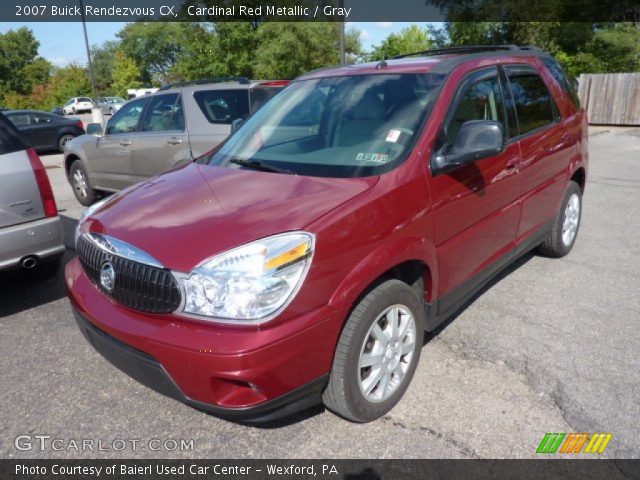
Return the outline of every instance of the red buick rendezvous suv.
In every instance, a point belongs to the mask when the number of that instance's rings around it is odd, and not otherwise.
[[[148,386],[197,408],[244,421],[267,421],[322,402],[331,410],[352,421],[367,422],[382,416],[399,401],[412,379],[421,351],[424,330],[434,330],[507,264],[534,247],[549,257],[562,257],[571,251],[579,227],[588,160],[586,114],[579,106],[573,84],[552,57],[532,47],[498,46],[439,49],[374,63],[319,70],[300,77],[245,122],[226,142],[192,163],[139,184],[88,208],[75,232],[78,256],[66,267],[66,281],[78,324],[91,344],[113,364]]]

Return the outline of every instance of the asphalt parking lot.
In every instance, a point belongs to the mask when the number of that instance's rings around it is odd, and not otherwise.
[[[401,403],[384,418],[366,425],[350,424],[319,407],[284,421],[259,427],[240,425],[205,414],[151,391],[112,367],[89,346],[74,324],[61,273],[55,278],[35,284],[15,275],[0,278],[0,457],[136,458],[140,457],[289,458],[469,458],[536,457],[535,450],[546,432],[613,432],[606,456],[640,458],[640,333],[640,128],[599,128],[591,130],[591,162],[580,235],[572,253],[560,261],[529,254],[501,275],[447,326],[427,338],[413,383]],[[69,440],[96,439],[108,446],[116,439],[193,439],[193,449],[187,451],[136,449],[77,452],[73,449],[17,451],[13,440],[20,435],[44,435]],[[61,155],[43,155],[67,232],[68,260],[73,257],[72,234],[74,223],[82,211],[64,177]]]

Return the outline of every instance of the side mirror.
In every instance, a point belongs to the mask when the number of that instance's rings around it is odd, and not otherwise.
[[[503,151],[505,139],[502,125],[498,122],[487,120],[471,120],[462,124],[457,133],[453,145],[446,146],[433,154],[431,161],[433,174],[450,171],[460,166],[471,163],[481,159],[499,154]]]
[[[98,123],[89,123],[86,128],[86,133],[90,135],[98,135],[102,134],[102,126]]]
[[[244,122],[244,119],[240,118],[236,118],[231,124],[231,134],[235,133],[236,131],[240,129],[240,128]]]

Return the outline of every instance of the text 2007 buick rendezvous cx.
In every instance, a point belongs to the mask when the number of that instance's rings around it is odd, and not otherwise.
[[[132,187],[88,209],[77,229],[77,257],[66,268],[66,281],[78,324],[91,343],[110,361],[140,381],[187,404],[232,418],[263,422],[320,402],[347,419],[364,423],[380,417],[399,401],[413,376],[421,351],[423,330],[433,330],[501,268],[521,254],[537,246],[547,256],[560,257],[572,250],[579,224],[588,161],[586,115],[576,102],[573,87],[553,58],[531,47],[469,47],[428,52],[373,64],[339,67],[305,74],[271,100],[223,144],[195,162]]]

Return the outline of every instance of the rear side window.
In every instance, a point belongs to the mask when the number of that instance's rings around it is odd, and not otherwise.
[[[53,123],[53,119],[55,118],[50,115],[47,115],[38,113],[34,113],[33,112],[32,117],[33,124],[39,125]]]
[[[249,114],[249,108],[248,91],[244,89],[242,90],[207,90],[199,91],[194,93],[194,98],[202,112],[210,123],[217,124],[231,124],[235,119],[242,118],[246,118]]]
[[[577,82],[572,78],[570,78],[555,59],[550,57],[543,58],[543,63],[555,79],[570,97],[576,108],[580,108],[580,102],[577,89]]]
[[[545,126],[554,122],[555,116],[555,109],[549,92],[544,82],[538,74],[528,70],[514,69],[509,68],[507,71],[511,90],[514,100],[518,120],[519,130],[519,134],[522,135],[534,130]]]
[[[25,150],[28,148],[20,137],[14,126],[0,113],[0,155],[11,153],[16,151]]]
[[[185,125],[182,104],[178,94],[167,94],[153,97],[146,111],[142,126],[142,131],[183,131]]]

